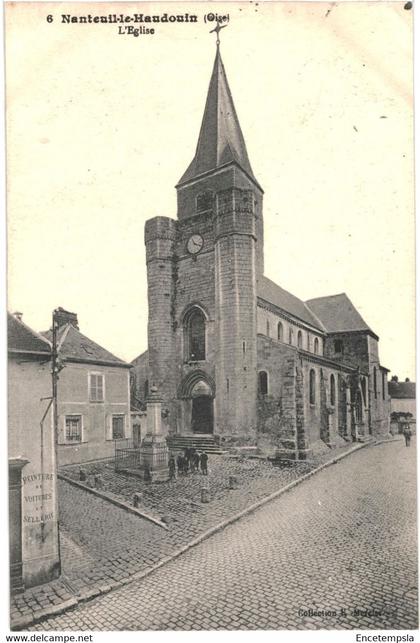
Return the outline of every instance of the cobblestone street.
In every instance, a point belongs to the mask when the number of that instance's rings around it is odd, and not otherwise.
[[[210,468],[207,480],[210,484],[211,502],[207,504],[200,503],[200,488],[204,477],[198,473],[179,477],[176,483],[162,483],[144,487],[146,502],[145,508],[158,517],[165,517],[169,524],[168,531],[126,512],[103,500],[60,480],[59,487],[61,529],[69,541],[63,549],[63,571],[77,592],[90,588],[102,580],[103,584],[121,580],[156,563],[207,530],[312,470],[318,465],[338,454],[330,451],[312,462],[302,462],[286,468],[276,467],[264,460],[233,460],[218,456],[210,456]],[[116,475],[121,497],[129,500],[142,483],[135,477]],[[228,491],[228,479],[233,473],[238,478],[239,489]],[[85,552],[86,560],[81,559],[80,552]],[[351,443],[344,451],[354,447]]]
[[[11,620],[14,628],[26,628],[36,619],[42,619],[61,609],[61,604],[65,602],[65,608],[109,591],[131,581],[134,574],[145,573],[162,560],[170,557],[209,530],[241,513],[256,502],[263,501],[271,494],[277,492],[318,467],[364,446],[351,443],[340,449],[319,448],[311,461],[301,462],[285,467],[276,467],[264,459],[240,459],[211,455],[209,474],[204,480],[209,483],[210,503],[200,503],[200,489],[204,478],[199,473],[180,477],[177,482],[141,486],[145,502],[142,506],[156,517],[164,517],[170,528],[165,529],[162,522],[160,526],[111,503],[109,493],[105,499],[94,494],[59,479],[60,528],[62,575],[57,581],[26,590],[23,594],[13,595],[11,603]],[[123,500],[129,500],[141,484],[138,478],[114,473],[112,465],[103,472],[103,464],[99,466],[104,474],[105,492],[112,485],[112,490]],[[229,475],[236,475],[239,489],[229,490]]]
[[[84,604],[60,616],[48,618],[32,628],[39,630],[281,629],[355,628],[394,629],[417,628],[417,578],[415,445],[407,449],[401,440],[367,447],[317,474],[249,516],[223,530],[149,576]],[[325,610],[325,615],[311,616],[308,610]],[[122,549],[126,531],[121,530],[120,542]],[[150,523],[150,530],[161,530]]]

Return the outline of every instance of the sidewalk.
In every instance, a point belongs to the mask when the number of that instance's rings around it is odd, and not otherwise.
[[[230,523],[265,503],[318,470],[374,442],[362,444],[350,444],[317,457],[310,462],[295,463],[285,468],[276,467],[267,461],[250,459],[240,460],[222,456],[211,456],[209,461],[211,502],[207,504],[200,503],[200,489],[203,479],[200,474],[191,474],[171,483],[142,486],[144,509],[165,521],[170,529],[165,529],[93,494],[63,481],[59,483],[61,542],[63,576],[58,580],[12,597],[11,614],[12,630],[22,629],[50,614],[60,613],[82,602],[146,575]],[[130,503],[134,491],[139,491],[139,481],[133,477],[113,474],[112,468],[103,467],[104,491],[110,491]],[[239,488],[235,490],[227,489],[230,475],[238,476]]]

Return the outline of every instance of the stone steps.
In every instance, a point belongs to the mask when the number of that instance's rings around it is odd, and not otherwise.
[[[216,442],[214,436],[200,435],[195,434],[191,435],[175,435],[166,437],[169,449],[182,451],[186,448],[191,448],[208,453],[220,454],[224,452]]]

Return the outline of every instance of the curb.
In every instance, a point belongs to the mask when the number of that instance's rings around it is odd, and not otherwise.
[[[351,449],[324,463],[278,490],[256,502],[204,532],[170,555],[164,558],[148,569],[141,571],[113,584],[87,590],[81,595],[58,605],[38,612],[31,618],[22,619],[11,623],[11,630],[16,631],[38,622],[46,617],[58,615],[76,606],[99,596],[147,577],[165,565],[171,562],[186,552],[223,529],[279,497],[322,470],[336,463],[355,452],[369,446],[374,446],[396,440],[395,437],[392,441],[388,439],[359,443]],[[76,481],[67,478],[59,474],[62,479],[85,489],[85,486]],[[102,497],[100,493],[88,487],[86,489]]]
[[[167,525],[156,518],[134,507],[123,501],[122,501],[110,494],[102,492],[66,476],[61,473],[58,473],[58,478],[68,483],[92,494],[117,506],[122,509],[147,520],[166,530],[169,529]]]
[[[23,617],[15,621],[11,622],[11,631],[19,631],[47,617],[58,615],[74,607],[79,603],[78,599],[74,597],[58,605],[45,608],[39,611],[33,617]]]

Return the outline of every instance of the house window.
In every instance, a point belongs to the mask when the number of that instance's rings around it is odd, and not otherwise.
[[[336,392],[335,379],[333,374],[331,374],[330,381],[330,402],[331,406],[335,406],[336,400]]]
[[[66,441],[72,443],[76,443],[81,442],[82,436],[82,420],[81,416],[66,416],[65,421],[65,435]]]
[[[289,331],[289,344],[292,345],[293,343],[293,330],[290,326]]]
[[[337,353],[342,353],[343,351],[343,341],[339,339],[338,340],[334,340],[334,352]]]
[[[302,348],[303,339],[302,338],[302,333],[299,329],[297,337],[298,348]]]
[[[316,397],[316,376],[315,371],[311,368],[309,375],[309,400],[311,405],[315,405]]]
[[[270,336],[270,323],[268,319],[266,322],[266,334],[269,338]]]
[[[283,342],[283,324],[280,322],[279,321],[277,328],[277,336],[279,341]]]
[[[112,440],[120,439],[125,437],[124,424],[125,419],[124,415],[114,415],[112,418]]]
[[[268,376],[266,371],[260,371],[258,374],[258,393],[261,395],[267,395],[268,393]]]
[[[189,312],[185,318],[184,328],[186,343],[186,357],[187,361],[192,361],[205,360],[205,318],[203,313],[200,309],[196,307]]]
[[[309,353],[311,346],[310,339],[310,335],[308,332],[307,337],[307,349]]]
[[[104,374],[91,373],[89,376],[90,396],[90,401],[97,402],[104,401]]]
[[[318,338],[315,338],[314,343],[314,353],[317,354],[319,353],[319,342]]]

